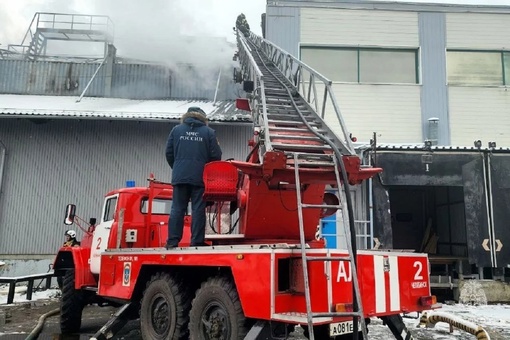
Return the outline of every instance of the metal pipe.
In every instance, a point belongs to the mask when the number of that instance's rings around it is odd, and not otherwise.
[[[90,85],[95,78],[98,72],[108,58],[108,54],[107,54],[98,67],[92,77],[87,84],[85,88],[79,98],[76,102],[79,103],[88,89]]]
[[[486,161],[485,156],[482,152],[480,154],[482,158],[482,164],[484,184],[485,194],[485,200],[488,228],[487,232],[488,232],[489,241],[491,241],[491,246],[492,244],[492,220],[490,207],[489,196],[488,181],[487,176]],[[495,267],[495,261],[493,252],[494,248],[491,247],[490,252],[491,263],[492,267]]]
[[[373,218],[374,220],[373,213],[373,181],[372,177],[368,179],[368,192],[369,198],[368,196],[369,212],[369,217],[370,239],[370,245],[367,249],[373,249],[374,245],[374,223]],[[371,159],[370,152],[368,152],[368,166],[371,167],[372,165]],[[362,153],[362,158],[363,156],[363,151]]]
[[[117,235],[116,248],[119,249],[121,248],[121,243],[122,239],[123,229],[124,218],[125,208],[121,208],[123,209],[120,209],[119,214],[117,229]]]
[[[2,193],[2,189],[3,177],[4,169],[6,154],[6,146],[2,143],[4,142],[0,141],[0,197]]]
[[[217,95],[220,83],[221,76],[222,72],[221,68],[220,68],[217,81],[216,88],[214,96],[214,98],[213,102],[215,103],[217,100]]]
[[[487,188],[487,194],[489,201],[489,205],[491,220],[490,230],[490,234],[491,252],[494,259],[493,267],[498,267],[496,250],[497,248],[496,242],[495,227],[494,215],[493,202],[492,187],[491,164],[491,155],[490,151],[487,155],[487,175],[488,179]]]

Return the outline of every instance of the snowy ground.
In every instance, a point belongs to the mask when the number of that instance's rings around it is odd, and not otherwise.
[[[510,305],[491,305],[475,306],[459,304],[452,305],[444,305],[440,312],[451,314],[481,326],[488,331],[492,340],[497,340],[510,339]],[[434,328],[415,328],[420,323],[416,313],[404,318],[405,323],[416,340],[456,340],[454,339],[466,340],[475,339],[475,336],[457,329],[450,333],[449,324],[439,322]],[[383,325],[379,319],[373,319],[369,326],[369,340],[389,339],[393,338],[387,327]],[[57,289],[50,289],[50,290],[34,292],[33,296],[33,300],[47,300],[57,302],[60,291]],[[15,295],[14,305],[27,302],[25,294],[26,287],[17,287],[17,292]],[[9,308],[6,304],[8,287],[6,286],[0,286],[0,309]]]

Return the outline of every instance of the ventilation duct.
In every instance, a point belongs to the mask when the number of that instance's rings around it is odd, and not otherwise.
[[[431,142],[431,145],[437,145],[438,143],[438,134],[439,122],[439,118],[432,117],[434,118],[428,118],[428,133],[427,140]]]

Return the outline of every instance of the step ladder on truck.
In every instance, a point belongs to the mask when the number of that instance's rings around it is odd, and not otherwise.
[[[361,166],[332,92],[331,82],[309,67],[271,43],[250,32],[238,35],[238,52],[241,80],[248,96],[238,99],[237,106],[252,112],[254,129],[250,152],[245,160],[220,161],[207,164],[204,173],[205,199],[215,203],[208,209],[217,215],[215,220],[238,219],[226,233],[219,225],[215,235],[206,236],[209,247],[189,247],[189,219],[186,220],[185,235],[179,247],[167,250],[163,247],[167,237],[168,208],[172,197],[172,185],[150,178],[148,187],[123,188],[109,192],[105,197],[100,223],[89,227],[80,247],[61,248],[55,261],[55,274],[63,277],[61,329],[64,334],[80,330],[82,308],[89,303],[124,305],[114,318],[97,333],[98,339],[130,319],[139,317],[143,339],[288,339],[296,325],[301,325],[310,340],[342,337],[367,339],[367,322],[372,316],[383,319],[397,339],[411,339],[399,314],[406,312],[421,312],[438,306],[430,292],[427,254],[357,250],[352,203],[348,189],[382,170]],[[348,221],[345,235],[349,235],[346,249],[326,249],[323,241],[315,239],[316,229],[321,218],[334,213],[343,208]],[[69,205],[66,221],[76,224],[75,206]],[[337,131],[332,129],[331,116],[336,117]],[[230,204],[227,214],[220,207]]]

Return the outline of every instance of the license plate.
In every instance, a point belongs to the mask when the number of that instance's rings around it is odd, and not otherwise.
[[[349,334],[353,332],[353,321],[343,321],[345,322],[333,323],[329,325],[330,336],[332,337],[345,334]],[[358,323],[358,330],[360,329]]]

